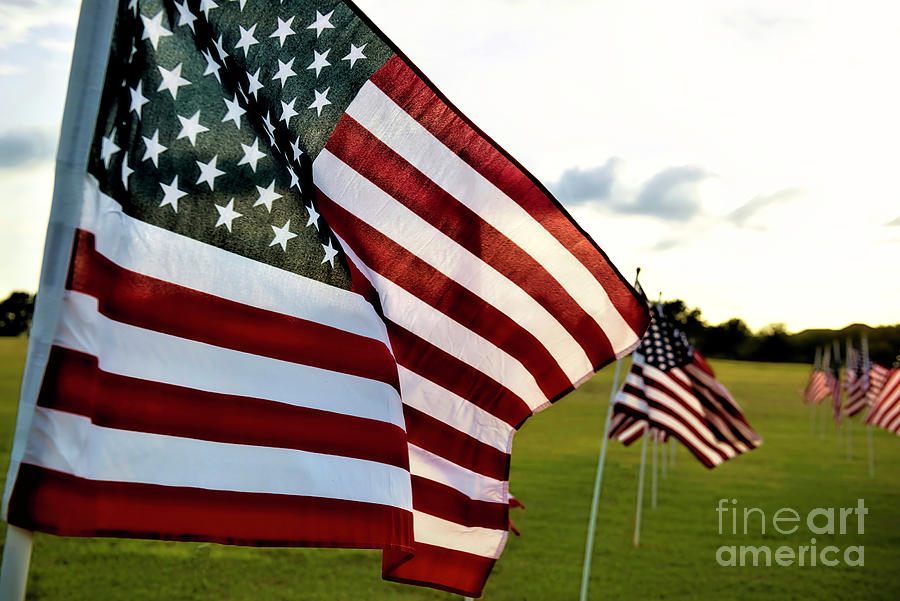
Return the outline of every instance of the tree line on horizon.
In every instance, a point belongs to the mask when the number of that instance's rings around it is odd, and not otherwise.
[[[872,360],[888,367],[900,360],[900,325],[873,327],[862,324],[854,324],[840,330],[812,329],[790,334],[782,323],[771,324],[754,333],[741,318],[735,317],[714,326],[705,321],[699,308],[691,308],[681,299],[662,301],[662,309],[667,318],[681,328],[696,347],[707,357],[757,361],[812,363],[816,347],[830,345],[836,340],[840,342],[843,350],[846,339],[850,337],[853,345],[858,347],[862,336],[868,336],[869,353]],[[0,303],[0,336],[18,336],[28,331],[33,314],[35,295],[16,290]]]
[[[796,333],[789,333],[783,323],[771,324],[754,333],[741,318],[734,317],[714,326],[705,321],[699,308],[691,308],[681,299],[662,301],[662,310],[666,317],[682,329],[691,341],[706,357],[756,361],[813,363],[816,349],[839,341],[843,358],[847,338],[858,350],[862,336],[868,337],[869,355],[871,360],[888,367],[900,361],[900,324],[874,327],[863,324],[853,324],[839,330],[825,329],[809,329]]]

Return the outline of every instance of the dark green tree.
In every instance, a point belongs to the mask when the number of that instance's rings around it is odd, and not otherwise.
[[[17,336],[27,331],[30,325],[34,308],[34,296],[25,292],[17,291],[14,292],[0,304],[0,336]]]

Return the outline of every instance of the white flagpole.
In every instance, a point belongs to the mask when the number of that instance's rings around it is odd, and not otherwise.
[[[672,437],[670,438],[671,456],[671,465],[674,467],[676,459],[677,445],[677,441]]]
[[[646,461],[647,441],[649,434],[649,422],[645,427],[643,435],[641,454],[636,505],[635,526],[633,540],[633,544],[636,549],[639,545],[641,520],[643,492],[644,477]]]
[[[816,417],[816,408],[815,403],[810,403],[810,434],[812,437],[815,433]],[[813,373],[821,367],[821,362],[822,348],[817,346],[814,360]]]
[[[8,520],[8,503],[24,455],[27,435],[30,430],[37,395],[61,312],[61,299],[66,277],[74,230],[79,218],[88,157],[102,91],[117,7],[116,0],[84,0],[81,6],[56,160],[54,192],[45,242],[42,269],[20,393],[15,434],[2,506],[3,518]],[[7,601],[24,601],[33,537],[32,532],[10,525],[7,529],[0,579],[0,599]]]
[[[654,432],[652,446],[652,460],[651,483],[651,508],[656,510],[657,506],[658,476],[658,463],[657,459],[658,451],[658,442],[656,438],[656,434]]]
[[[821,440],[825,440],[826,418],[827,410],[823,410],[822,407],[825,403],[825,400],[819,402],[820,428],[820,436]],[[825,345],[823,353],[823,370],[826,365],[830,367],[831,348],[829,345]]]
[[[852,460],[853,456],[852,427],[852,420],[850,416],[846,416],[847,450],[847,456],[848,460]],[[851,367],[850,363],[851,349],[852,342],[850,336],[848,336],[846,341],[845,366],[845,375]],[[849,382],[849,378],[845,382]],[[848,394],[848,402],[849,400],[849,392]],[[862,359],[860,355],[860,362]]]
[[[874,446],[873,433],[873,426],[870,424],[866,426],[868,443],[868,465],[870,478],[874,478],[875,474]],[[864,368],[867,372],[867,378],[870,367],[868,348],[868,340],[866,335],[863,335],[862,340],[862,348],[863,364]],[[871,387],[871,380],[869,384]]]
[[[661,466],[663,480],[667,478],[668,464],[668,456],[669,454],[664,442],[662,442],[659,449],[661,460]]]
[[[586,544],[580,595],[580,601],[586,601],[587,597],[590,567],[592,553],[596,519],[602,482],[602,477],[605,463],[605,459],[614,398],[617,391],[622,359],[617,359],[604,426],[600,453],[595,478]]]

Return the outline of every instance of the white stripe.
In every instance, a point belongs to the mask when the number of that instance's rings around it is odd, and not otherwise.
[[[498,530],[481,527],[469,527],[452,522],[418,511],[413,511],[413,524],[415,541],[436,546],[460,551],[489,558],[499,557],[506,539],[507,531]]]
[[[461,492],[473,500],[485,501],[499,503],[505,503],[504,488],[506,483],[474,472],[409,443],[410,474],[428,479],[451,487]]]
[[[468,329],[369,268],[340,237],[336,236],[349,260],[353,262],[378,292],[385,316],[410,332],[487,375],[517,395],[535,412],[549,405],[549,401],[540,389],[533,375],[516,359],[489,341]]]
[[[409,474],[403,469],[376,462],[297,450],[215,442],[107,428],[92,424],[89,418],[37,406],[24,461],[46,468],[93,480],[140,483],[253,493],[298,495],[382,504],[412,510]]]
[[[516,284],[416,214],[326,150],[322,150],[313,164],[313,173],[318,188],[334,202],[362,221],[368,224],[437,270],[467,289],[509,317],[536,337],[555,359],[573,384],[594,370],[584,350],[566,329],[541,305]]]
[[[606,333],[617,352],[633,347],[639,339],[613,305],[606,291],[589,271],[554,237],[519,205],[473,169],[370,82],[366,82],[348,108],[346,113],[443,189],[480,216],[532,256],[539,259],[542,265],[597,322]]]
[[[220,249],[133,218],[125,214],[117,202],[99,190],[96,179],[90,176],[86,178],[84,192],[85,204],[80,226],[95,234],[97,251],[123,268],[232,301],[323,324],[382,341],[387,341],[385,326],[371,306],[360,295]]]
[[[63,315],[55,343],[61,346],[96,356],[103,371],[130,377],[176,385],[209,392],[252,397],[392,423],[405,429],[399,395],[394,388],[382,382],[232,350],[185,339],[117,322],[99,314],[95,297],[68,290],[64,295]]]
[[[513,427],[467,400],[403,367],[398,365],[403,403],[412,407],[442,422],[447,425],[503,452],[509,452],[514,431]]]

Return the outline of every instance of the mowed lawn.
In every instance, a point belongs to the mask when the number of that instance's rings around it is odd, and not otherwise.
[[[868,475],[866,434],[858,422],[853,424],[853,459],[847,459],[847,433],[839,434],[829,419],[824,433],[810,434],[810,411],[800,403],[796,393],[805,383],[809,367],[800,365],[713,361],[721,381],[730,389],[765,442],[761,448],[708,471],[680,447],[665,479],[660,473],[658,509],[649,508],[649,469],[640,549],[631,547],[640,446],[610,445],[599,515],[589,597],[596,599],[886,599],[900,599],[900,439],[880,431],[875,432],[876,478]],[[28,591],[28,599],[208,599],[212,600],[283,599],[301,600],[452,599],[455,595],[381,581],[379,552],[314,549],[255,549],[206,544],[106,539],[69,539],[37,534]],[[608,367],[575,393],[527,423],[516,437],[510,487],[528,508],[514,511],[513,518],[523,535],[511,538],[487,585],[485,600],[565,600],[578,598],[591,493],[613,369]],[[805,567],[722,567],[715,560],[720,545],[793,546],[809,545],[813,536],[819,548],[832,544],[842,551],[849,546],[864,546],[864,566]],[[855,514],[848,521],[848,534],[811,535],[804,522],[793,536],[774,532],[770,518],[779,508],[793,508],[803,517],[815,507],[855,507],[860,498],[868,509],[864,534],[857,534]],[[24,361],[25,339],[0,339],[0,446],[4,478],[13,434],[19,380]],[[748,535],[742,534],[742,513],[735,536],[728,517],[724,520],[725,534],[719,534],[716,505],[722,499],[737,499],[737,508],[758,507],[767,515],[766,533],[761,535],[758,513],[753,514]]]

